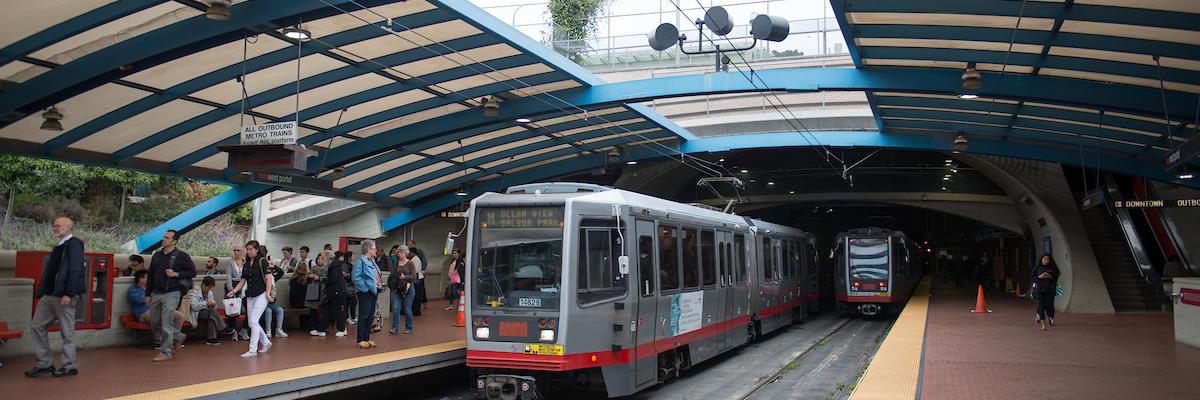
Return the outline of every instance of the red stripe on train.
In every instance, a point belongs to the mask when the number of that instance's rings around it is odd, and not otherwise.
[[[561,356],[538,355],[510,352],[478,350],[467,350],[467,367],[516,369],[550,371],[566,371],[617,364],[631,363],[634,352],[627,348],[617,351],[606,351],[569,354]],[[635,349],[639,359],[655,355],[661,352],[702,340],[733,329],[744,329],[750,320],[750,315],[746,314],[721,322],[711,324],[694,331],[640,345]],[[798,306],[808,300],[799,300],[763,309],[758,315],[762,318],[781,313]]]

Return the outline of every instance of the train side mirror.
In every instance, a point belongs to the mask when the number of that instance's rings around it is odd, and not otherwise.
[[[629,275],[629,257],[625,255],[621,255],[623,256],[619,256],[618,261],[619,273],[623,275]]]

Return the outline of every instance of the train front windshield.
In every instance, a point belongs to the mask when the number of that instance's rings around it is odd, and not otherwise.
[[[887,238],[850,238],[848,242],[848,281],[850,292],[886,292],[889,278],[889,244]]]
[[[544,310],[558,310],[561,291],[563,231],[561,225],[562,209],[552,210],[530,207],[480,211],[481,222],[478,226],[478,265],[473,277],[475,305],[484,309],[493,308]],[[552,219],[554,227],[546,227]]]

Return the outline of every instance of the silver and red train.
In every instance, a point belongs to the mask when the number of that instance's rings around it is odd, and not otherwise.
[[[835,265],[834,282],[837,311],[841,314],[853,314],[870,315],[899,313],[924,273],[923,252],[903,232],[874,227],[842,231],[835,240],[833,254]]]
[[[609,397],[627,396],[677,376],[681,371],[809,315],[808,303],[816,299],[817,253],[812,236],[799,230],[696,206],[677,203],[640,194],[588,184],[546,183],[511,187],[504,193],[488,193],[473,200],[468,213],[467,362],[474,375],[480,399],[537,399],[546,385],[606,391]]]

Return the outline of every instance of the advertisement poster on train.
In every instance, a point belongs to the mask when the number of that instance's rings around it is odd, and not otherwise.
[[[671,336],[688,333],[700,329],[702,324],[703,298],[703,292],[697,291],[673,295],[671,316],[672,320],[671,327]]]

